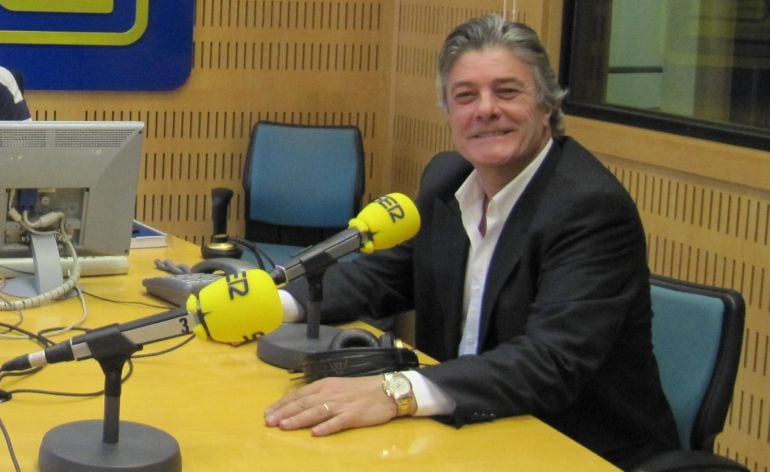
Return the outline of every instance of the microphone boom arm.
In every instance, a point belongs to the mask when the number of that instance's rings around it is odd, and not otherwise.
[[[277,265],[270,275],[278,287],[282,286],[295,279],[321,272],[340,258],[361,248],[363,236],[359,230],[354,228],[347,228],[317,245],[307,248],[282,265]]]

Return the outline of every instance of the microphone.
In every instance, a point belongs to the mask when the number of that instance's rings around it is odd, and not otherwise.
[[[278,328],[282,322],[283,312],[276,285],[268,273],[257,268],[225,276],[204,287],[197,296],[191,294],[185,306],[123,324],[114,324],[93,330],[33,353],[17,357],[3,364],[0,371],[17,371],[54,363],[92,358],[106,358],[114,355],[129,354],[141,349],[143,345],[193,333],[200,339],[211,339],[218,342],[231,343],[249,341]]]
[[[227,275],[204,287],[198,294],[189,296],[185,306],[123,324],[114,324],[99,328],[36,352],[14,358],[1,366],[0,371],[22,370],[54,363],[92,358],[104,358],[141,349],[143,345],[193,333],[200,339],[207,339],[227,343],[250,341],[277,329],[283,321],[283,312],[277,287],[299,277],[316,273],[345,255],[358,250],[367,253],[391,247],[416,235],[420,225],[419,212],[411,199],[401,193],[390,193],[373,201],[349,222],[349,228],[326,240],[299,253],[285,264],[277,266],[270,274],[260,269],[250,269]]]
[[[366,253],[389,248],[409,239],[416,234],[420,226],[419,212],[410,198],[400,193],[394,192],[378,198],[362,209],[356,217],[350,220],[348,228],[316,245],[304,250],[282,265],[276,265],[271,275],[277,286],[281,286],[297,278],[319,272],[346,255],[359,250]]]
[[[331,340],[341,331],[338,327],[320,325],[320,304],[322,296],[322,281],[315,277],[342,256],[358,250],[365,253],[392,247],[414,236],[420,228],[420,215],[414,203],[405,194],[391,193],[377,199],[368,205],[354,218],[350,220],[348,228],[324,241],[301,252],[282,265],[277,265],[271,274],[277,285],[282,285],[304,275],[309,277],[309,292],[305,324],[293,323],[284,325],[279,329],[262,337],[257,344],[257,354],[260,359],[270,364],[297,372],[303,360],[309,353],[328,350]]]

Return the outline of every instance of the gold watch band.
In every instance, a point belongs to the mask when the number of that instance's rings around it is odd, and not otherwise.
[[[383,374],[383,380],[382,385],[385,393],[394,400],[397,408],[397,416],[401,416],[412,415],[416,409],[416,406],[412,389],[412,385],[407,376],[400,372],[391,372]]]

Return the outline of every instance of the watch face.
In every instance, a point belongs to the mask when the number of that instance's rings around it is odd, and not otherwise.
[[[400,374],[395,374],[390,376],[388,383],[391,390],[394,394],[399,396],[409,393],[411,389],[411,385],[408,379],[404,376]]]

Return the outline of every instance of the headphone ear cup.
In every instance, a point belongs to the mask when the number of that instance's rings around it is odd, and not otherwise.
[[[330,350],[334,350],[352,348],[375,348],[379,346],[380,340],[370,332],[362,329],[354,329],[356,328],[343,330],[336,334],[332,340],[329,347]]]
[[[383,334],[378,340],[378,347],[383,348],[396,348],[396,336],[392,332],[388,331]]]

